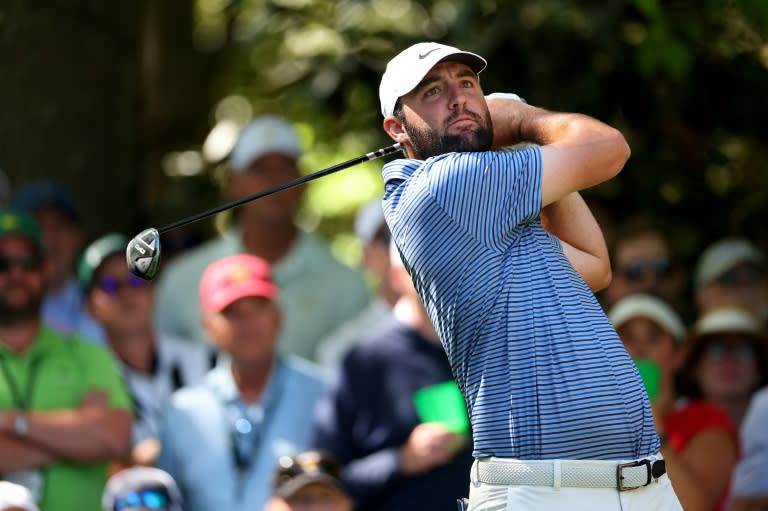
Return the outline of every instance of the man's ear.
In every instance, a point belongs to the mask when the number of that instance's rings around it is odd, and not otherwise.
[[[383,122],[383,127],[385,131],[394,141],[401,143],[409,143],[410,141],[408,136],[401,122],[395,116],[387,116]]]

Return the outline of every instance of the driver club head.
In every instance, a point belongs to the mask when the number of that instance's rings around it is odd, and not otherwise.
[[[126,258],[128,267],[130,272],[139,277],[146,280],[152,280],[155,276],[158,270],[159,265],[161,248],[160,243],[160,235],[157,229],[153,228],[147,228],[130,240],[126,248]]]

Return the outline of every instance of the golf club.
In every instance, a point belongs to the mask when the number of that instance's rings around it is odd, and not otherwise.
[[[197,221],[257,199],[267,196],[353,166],[392,154],[402,150],[401,144],[397,143],[391,146],[385,147],[327,168],[287,182],[269,189],[265,190],[182,219],[160,228],[147,228],[130,240],[126,248],[126,259],[129,270],[135,275],[147,280],[152,280],[157,273],[159,266],[161,249],[160,240],[160,234]]]

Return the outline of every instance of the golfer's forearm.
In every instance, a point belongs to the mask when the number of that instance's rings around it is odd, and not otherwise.
[[[596,291],[605,287],[610,283],[611,271],[607,247],[600,227],[583,199],[578,192],[574,192],[542,209],[541,217],[542,225],[551,233],[563,242],[563,248],[566,256],[592,290]]]
[[[494,98],[487,101],[494,128],[494,145],[507,145],[523,142],[529,142],[541,145],[556,143],[578,144],[582,142],[592,142],[598,138],[605,138],[612,139],[623,136],[614,128],[596,119],[582,114],[550,111],[511,99]]]

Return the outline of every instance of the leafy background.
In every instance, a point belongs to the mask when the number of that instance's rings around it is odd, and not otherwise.
[[[387,60],[412,42],[436,40],[478,52],[491,62],[480,78],[486,91],[515,91],[533,104],[551,109],[584,112],[618,126],[629,138],[634,155],[619,177],[586,193],[607,226],[638,213],[650,215],[672,232],[680,259],[691,263],[703,245],[725,234],[744,234],[768,248],[768,147],[764,125],[768,117],[768,3],[763,0],[728,1],[448,0],[179,0],[115,2],[92,0],[7,0],[0,5],[0,165],[14,186],[34,176],[50,175],[70,183],[82,205],[90,238],[112,229],[133,233],[151,225],[159,226],[220,203],[219,184],[224,171],[223,161],[238,127],[257,114],[278,112],[297,124],[306,150],[300,164],[307,173],[391,143],[382,133],[377,94],[378,82]],[[300,222],[328,237],[340,257],[354,265],[359,252],[350,230],[355,209],[381,192],[380,160],[324,178],[309,184]],[[211,235],[214,223],[205,221],[188,228],[202,236]]]

